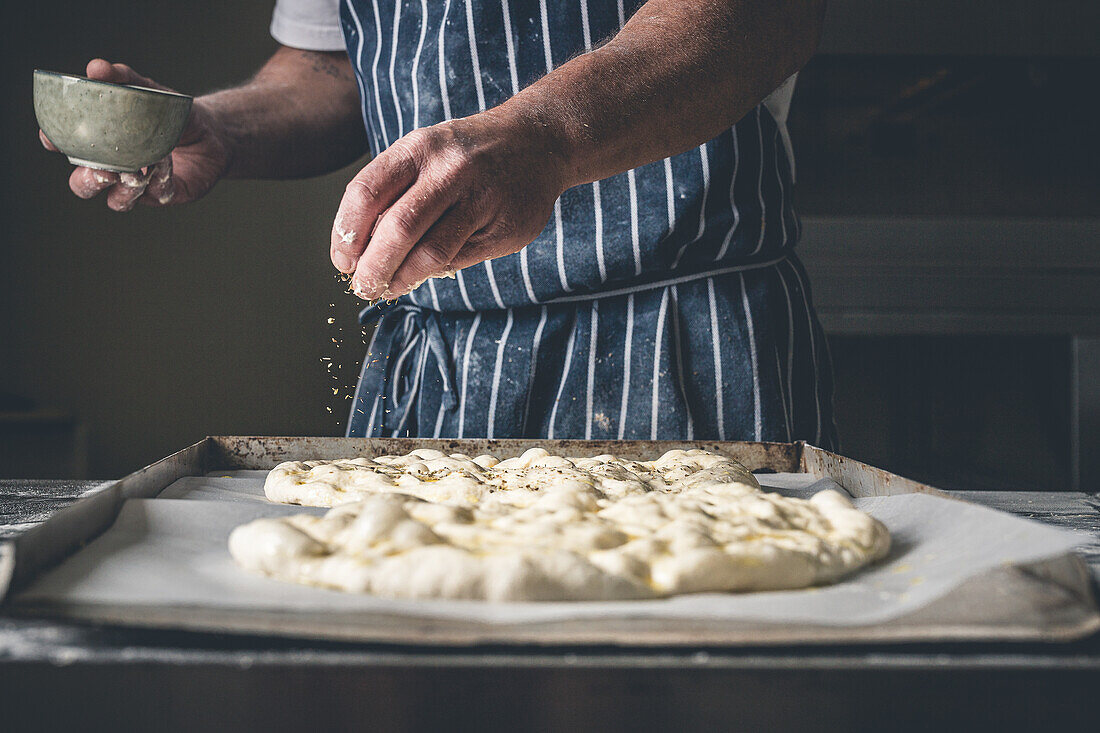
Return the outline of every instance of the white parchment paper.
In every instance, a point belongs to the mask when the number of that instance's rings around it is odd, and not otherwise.
[[[203,607],[276,610],[368,612],[510,624],[609,616],[797,622],[831,625],[864,625],[903,616],[939,598],[975,575],[1003,564],[1023,564],[1069,552],[1078,539],[1075,534],[971,504],[919,494],[858,499],[854,503],[886,524],[894,545],[887,559],[833,586],[794,591],[736,594],[698,594],[651,601],[558,603],[495,603],[464,601],[397,601],[300,586],[256,576],[238,568],[227,551],[227,538],[232,529],[255,518],[326,510],[269,503],[262,495],[264,471],[241,471],[180,479],[154,499],[128,500],[113,527],[18,595],[18,602]],[[766,474],[758,477],[765,488],[801,498],[837,484],[802,474]]]

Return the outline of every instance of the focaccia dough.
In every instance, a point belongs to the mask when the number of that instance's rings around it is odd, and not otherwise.
[[[610,456],[564,459],[535,448],[517,458],[501,461],[491,456],[470,457],[422,450],[398,457],[284,463],[270,473],[264,490],[276,501],[336,507],[321,517],[306,515],[257,520],[235,529],[228,549],[240,566],[281,580],[393,598],[513,601],[614,600],[652,598],[692,592],[790,589],[831,582],[886,554],[890,545],[887,529],[835,491],[824,491],[805,501],[762,491],[752,474],[732,459],[702,451],[671,451],[655,461],[635,463]]]
[[[744,466],[728,457],[699,450],[672,450],[653,461],[632,461],[605,454],[581,459],[550,455],[545,449],[533,448],[516,457],[501,461],[491,455],[469,456],[428,449],[413,450],[409,455],[320,461],[290,461],[273,468],[265,482],[265,496],[276,502],[314,506],[335,506],[383,493],[403,493],[433,502],[467,502],[503,501],[517,506],[531,503],[548,487],[573,487],[579,491],[596,491],[602,499],[660,490],[674,491],[701,483],[741,483],[758,488],[757,480]]]

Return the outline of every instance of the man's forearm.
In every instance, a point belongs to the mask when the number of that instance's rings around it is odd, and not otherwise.
[[[751,110],[809,59],[816,47],[824,10],[825,0],[649,0],[608,43],[565,64],[498,108],[498,112],[530,118],[551,130],[564,164],[568,186],[593,181],[687,150],[711,139]]]
[[[367,141],[359,109],[358,91],[349,61],[345,54],[312,52],[284,47],[277,51],[252,80],[241,86],[201,97],[195,102],[206,108],[217,122],[229,152],[227,177],[235,178],[298,178],[326,173],[353,162],[367,151]]]
[[[347,187],[332,229],[330,255],[338,270],[352,275],[354,293],[365,299],[398,297],[431,277],[519,251],[541,233],[564,189],[603,178],[682,152],[709,140],[740,119],[808,60],[816,46],[824,0],[648,0],[608,44],[570,61],[502,104],[487,111],[409,133],[370,162]]]

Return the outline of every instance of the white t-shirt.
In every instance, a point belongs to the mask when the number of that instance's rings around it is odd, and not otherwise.
[[[345,50],[345,44],[339,16],[339,0],[277,0],[273,14],[270,30],[272,37],[282,45],[305,50],[333,52]]]
[[[339,0],[277,0],[273,14],[270,30],[272,37],[282,45],[311,51],[341,51],[346,49],[339,16]],[[794,174],[794,155],[786,123],[797,74],[788,79],[762,102],[777,122]]]

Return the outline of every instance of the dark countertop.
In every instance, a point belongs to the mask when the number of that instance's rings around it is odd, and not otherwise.
[[[1020,723],[1043,711],[1036,724],[1057,721],[1070,728],[1089,721],[1070,695],[1100,688],[1100,635],[1074,643],[920,644],[693,649],[492,647],[448,648],[322,642],[237,635],[112,628],[73,623],[0,617],[0,722],[6,709],[41,715],[44,702],[62,695],[81,704],[52,709],[50,719],[58,724],[79,721],[88,712],[106,714],[117,723],[146,725],[178,707],[190,724],[204,720],[213,726],[247,710],[248,724],[285,726],[323,699],[324,705],[299,722],[337,724],[364,713],[361,691],[386,692],[385,705],[375,694],[369,711],[378,721],[415,728],[454,724],[508,725],[537,710],[539,724],[555,727],[587,722],[652,724],[690,722],[705,725],[729,723],[714,711],[736,707],[739,720],[777,728],[807,725],[855,729],[880,717],[894,727],[904,712],[923,725],[941,720],[960,721]],[[967,500],[1083,533],[1079,549],[1100,583],[1100,495],[1072,492],[952,492]],[[0,538],[24,531],[104,482],[0,480]],[[121,708],[107,704],[122,690],[163,698],[166,708],[150,703]],[[653,694],[664,701],[662,711],[642,712]],[[856,692],[861,708],[844,707],[836,701]],[[805,704],[778,709],[777,700],[792,700],[796,690]],[[454,708],[448,711],[435,704],[439,695]],[[195,707],[195,695],[206,697],[200,712]],[[905,690],[908,702],[898,706],[898,692]],[[272,700],[277,688],[288,694]]]

